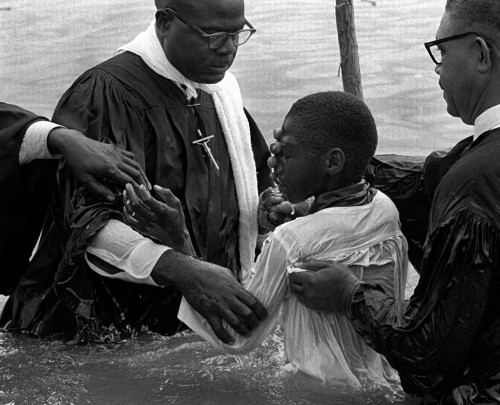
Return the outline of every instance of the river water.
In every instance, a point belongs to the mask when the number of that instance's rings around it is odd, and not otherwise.
[[[22,335],[0,334],[0,404],[355,404],[418,403],[413,399],[405,396],[396,385],[393,390],[371,388],[354,392],[338,387],[326,386],[301,374],[290,375],[283,371],[283,338],[277,331],[249,358],[241,359],[217,353],[197,337],[189,334],[168,338],[155,335],[145,335],[117,345],[69,346],[61,342],[36,340]],[[470,129],[457,120],[448,116],[432,63],[422,44],[433,39],[444,7],[444,0],[380,0],[375,4],[354,0],[355,14],[364,96],[375,117],[379,130],[379,153],[426,154],[432,150],[449,147],[469,133]],[[110,56],[116,48],[132,39],[136,33],[146,28],[154,13],[153,0],[45,0],[38,2],[26,0],[0,0],[0,100],[20,105],[37,113],[50,117],[58,98],[80,73]],[[337,41],[333,0],[247,0],[247,17],[258,30],[256,35],[242,47],[232,69],[239,79],[245,104],[269,141],[273,129],[281,125],[282,119],[295,100],[312,92],[342,89],[342,81],[338,73],[340,59]],[[413,272],[407,290],[409,296],[418,278]]]

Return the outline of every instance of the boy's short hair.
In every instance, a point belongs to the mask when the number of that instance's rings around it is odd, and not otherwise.
[[[287,116],[289,128],[293,128],[295,138],[297,142],[307,148],[311,154],[316,156],[335,148],[341,149],[345,156],[345,163],[342,177],[346,186],[361,181],[367,166],[375,152],[378,139],[375,121],[367,105],[361,100],[352,94],[336,91],[329,91],[312,94],[300,99],[293,104]]]

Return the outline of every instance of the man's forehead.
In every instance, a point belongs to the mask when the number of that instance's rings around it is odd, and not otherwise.
[[[451,17],[448,13],[445,13],[441,19],[436,35],[436,39],[439,39],[447,37],[453,35],[457,34],[456,29],[456,23]]]
[[[176,9],[176,11],[187,13],[196,13],[194,14],[203,13],[233,13],[244,10],[244,0],[162,0],[170,3],[169,7]]]

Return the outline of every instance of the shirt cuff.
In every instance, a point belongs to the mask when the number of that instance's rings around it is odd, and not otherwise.
[[[49,151],[47,142],[49,133],[56,128],[64,128],[63,126],[47,121],[38,121],[29,126],[24,137],[20,148],[19,157],[19,164],[23,165],[37,159],[57,159],[63,156],[61,155],[52,155]]]
[[[161,255],[170,248],[166,246],[158,244],[145,237],[120,221],[114,220],[110,220],[103,229],[99,232],[86,249],[86,253],[90,253],[108,265],[100,266],[92,262],[86,254],[86,260],[89,265],[94,271],[103,276],[110,278],[116,278],[137,283],[143,283],[158,286],[151,277],[151,273]]]

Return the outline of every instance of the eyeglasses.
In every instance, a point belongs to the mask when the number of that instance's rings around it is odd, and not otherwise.
[[[224,32],[220,32],[209,34],[204,31],[191,21],[179,13],[169,8],[161,9],[158,11],[169,12],[176,16],[179,20],[199,33],[207,40],[209,48],[215,50],[223,46],[226,42],[228,38],[231,38],[235,46],[237,47],[246,43],[249,39],[257,30],[245,19],[245,23],[249,28],[242,29],[232,33]]]
[[[424,45],[428,52],[431,58],[435,64],[440,65],[442,62],[442,58],[441,51],[437,45],[453,40],[459,39],[469,35],[483,36],[475,32],[467,32],[465,33],[459,34],[443,38],[437,40],[424,43]]]

